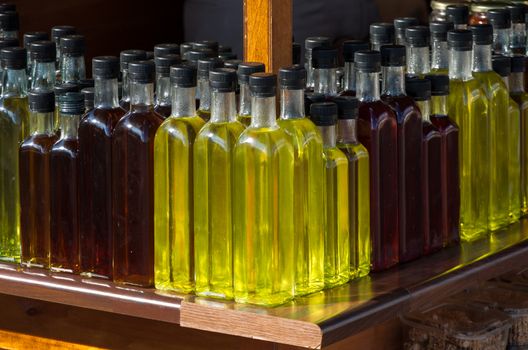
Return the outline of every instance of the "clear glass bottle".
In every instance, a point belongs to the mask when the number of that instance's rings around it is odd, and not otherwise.
[[[126,50],[120,52],[120,66],[122,78],[122,96],[119,102],[120,106],[126,111],[130,111],[130,84],[128,76],[128,64],[135,61],[146,60],[146,52],[143,50]]]
[[[348,160],[348,182],[350,245],[350,277],[351,279],[368,275],[370,268],[370,259],[371,247],[370,230],[369,155],[366,149],[358,140],[357,135],[358,99],[347,96],[342,97],[338,97],[333,100],[338,106],[337,146],[346,156]]]
[[[489,158],[489,153],[481,151],[489,149],[489,132],[488,101],[479,81],[473,77],[471,70],[472,62],[472,35],[470,30],[456,30],[448,32],[448,41],[450,53],[449,64],[450,92],[448,100],[448,115],[452,116],[459,128],[459,159],[460,181],[460,235],[462,240],[471,241],[480,238],[486,233],[488,226],[489,198]]]
[[[56,60],[55,62],[57,75],[61,74],[60,73],[60,64],[62,56],[62,53],[60,45],[60,41],[62,37],[69,35],[73,35],[77,33],[77,31],[75,27],[67,25],[56,26],[52,27],[51,32],[51,36],[52,40],[55,44],[56,50]]]
[[[41,267],[48,268],[50,263],[50,151],[57,138],[53,128],[53,120],[55,104],[53,92],[48,90],[29,91],[30,122],[30,134],[20,146],[19,155],[20,195],[20,213],[21,265],[29,267]]]
[[[7,39],[11,38],[18,39],[19,25],[19,14],[15,11],[2,11],[0,14],[0,39]]]
[[[27,74],[29,78],[31,75],[33,65],[33,61],[31,57],[30,44],[36,41],[42,41],[49,40],[49,35],[45,32],[26,32],[25,34],[24,32],[23,43],[24,47],[27,51]]]
[[[233,192],[236,188],[234,181],[234,175],[232,167],[234,146],[244,127],[237,119],[235,95],[237,77],[235,70],[220,68],[210,70],[209,79],[212,93],[211,118],[196,136],[193,152],[194,198],[194,245],[189,248],[194,251],[194,263],[197,295],[226,299],[233,299],[233,197]]]
[[[399,259],[398,197],[398,153],[393,151],[398,148],[398,132],[397,119],[394,111],[380,100],[379,78],[381,57],[379,52],[371,51],[360,51],[355,53],[355,62],[357,70],[357,96],[360,102],[358,112],[357,132],[359,142],[364,145],[369,154],[370,166],[370,224],[372,249],[371,260],[371,267],[374,272],[386,269],[398,263]]]
[[[314,93],[324,95],[329,98],[338,94],[336,75],[337,63],[337,50],[335,49],[322,47],[318,47],[312,50],[312,63],[314,87]]]
[[[419,25],[418,19],[413,17],[402,17],[394,19],[395,35],[395,44],[400,45],[407,46],[406,30],[408,27],[415,26]]]
[[[430,59],[430,52],[429,48],[430,32],[428,27],[424,26],[413,26],[406,29],[407,45],[406,49],[407,71],[407,76],[421,77],[422,78],[431,71]]]
[[[432,51],[431,56],[431,73],[436,74],[448,74],[448,69],[449,57],[448,50],[447,35],[448,31],[454,28],[453,22],[430,22],[429,27],[431,34],[431,47]]]
[[[154,48],[158,47],[158,56],[155,57],[156,73],[156,103],[154,109],[156,113],[157,113],[165,119],[171,115],[171,94],[170,71],[170,67],[179,63],[180,63],[180,56],[175,54],[161,54],[159,51],[164,52],[163,50],[160,50],[160,44]]]
[[[188,65],[177,65],[170,70],[172,104],[172,114],[163,123],[157,131],[154,144],[154,173],[157,174],[154,183],[154,192],[155,206],[154,210],[155,232],[155,285],[157,289],[190,292],[194,290],[195,284],[194,258],[192,254],[194,241],[193,147],[196,136],[204,125],[204,121],[197,115],[195,101],[197,78],[196,67]],[[166,208],[173,208],[170,212]]]
[[[81,35],[70,35],[60,38],[61,54],[59,67],[60,71],[60,76],[56,79],[62,83],[77,83],[86,78],[86,72],[84,55],[85,51],[85,37]]]
[[[376,51],[380,50],[381,46],[386,45],[391,45],[394,43],[395,31],[395,26],[391,23],[372,23],[369,29],[370,35],[370,39],[371,49]]]
[[[294,297],[295,275],[293,236],[294,228],[294,149],[285,131],[278,126],[276,119],[276,75],[264,73],[256,73],[250,76],[249,83],[253,97],[252,104],[252,117],[250,126],[241,134],[235,146],[234,157],[234,171],[237,188],[234,198],[234,287],[235,301],[269,306],[283,304]]]
[[[158,44],[154,46],[154,52],[153,50],[154,58],[165,56],[168,55],[180,55],[180,48],[178,44],[172,43],[165,43],[163,44]]]
[[[526,54],[527,38],[527,30],[525,20],[526,5],[519,3],[517,4],[512,4],[507,6],[507,8],[510,12],[511,21],[512,23],[511,28],[510,51],[514,54]]]
[[[305,67],[307,74],[306,87],[308,91],[312,91],[314,87],[313,75],[312,58],[312,50],[317,47],[331,47],[332,42],[330,38],[326,37],[308,37],[305,41]]]
[[[450,5],[446,7],[446,11],[447,21],[454,23],[454,29],[463,30],[467,29],[469,21],[469,6],[462,4],[453,4],[455,5]]]
[[[113,198],[112,202],[114,239],[113,246],[113,278],[115,282],[145,287],[154,286],[154,214],[155,210],[154,197],[154,136],[163,119],[154,111],[153,86],[155,75],[155,67],[153,61],[137,61],[128,64],[128,71],[130,82],[131,107],[129,112],[118,121],[112,133],[112,184]]]
[[[281,96],[281,110],[278,124],[286,133],[294,148],[294,244],[296,248],[294,253],[295,271],[295,295],[304,295],[319,291],[324,287],[324,214],[320,207],[321,200],[324,192],[324,180],[323,145],[321,136],[318,130],[311,120],[305,117],[304,108],[304,93],[306,70],[300,66],[291,66],[279,69],[279,81]]]
[[[54,87],[56,82],[55,61],[56,50],[55,43],[48,41],[37,41],[30,44],[31,59],[33,63],[30,80],[31,84],[30,86],[31,90],[52,90]]]
[[[2,81],[2,93],[1,97],[3,105],[0,109],[0,260],[12,262],[20,260],[20,203],[19,170],[19,146],[29,133],[29,117],[27,93],[26,62],[26,49],[15,47],[10,48],[3,48],[0,52],[0,61],[5,70]]]
[[[510,53],[511,25],[511,20],[510,11],[504,7],[499,9],[492,9],[488,11],[488,18],[489,22],[493,27],[493,44],[492,48],[494,53],[508,56]]]
[[[342,50],[343,50],[344,65],[343,88],[339,95],[344,96],[356,96],[356,72],[354,62],[354,58],[355,52],[360,51],[369,50],[369,43],[367,42],[356,40],[348,40],[343,42]]]
[[[222,67],[223,63],[220,59],[215,57],[216,58],[207,58],[198,60],[197,67],[198,73],[198,83],[197,88],[199,92],[199,108],[197,111],[198,116],[200,116],[205,122],[209,121],[211,112],[211,94],[209,82],[209,72],[214,69]]]
[[[397,45],[381,47],[382,69],[382,93],[381,100],[391,107],[395,112],[398,123],[398,135],[397,139],[398,145],[398,200],[400,251],[399,256],[400,262],[409,261],[420,257],[423,251],[422,212],[422,183],[421,179],[422,163],[422,119],[420,111],[413,99],[405,94],[405,75],[406,47]]]
[[[238,64],[237,72],[238,78],[238,83],[240,87],[239,103],[238,114],[238,120],[247,127],[251,122],[251,102],[252,98],[249,86],[249,78],[251,74],[265,71],[265,66],[263,63],[253,62],[242,62]],[[225,66],[227,67],[227,63]]]

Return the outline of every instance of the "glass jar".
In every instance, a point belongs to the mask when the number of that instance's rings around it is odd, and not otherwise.
[[[492,9],[506,8],[504,7],[509,4],[505,2],[493,2],[484,1],[480,2],[475,2],[471,5],[470,12],[470,19],[469,21],[470,25],[481,24],[488,24],[487,12]]]
[[[431,5],[432,11],[430,15],[430,21],[447,21],[446,10],[447,6],[452,5],[469,5],[471,1],[461,0],[432,0]]]

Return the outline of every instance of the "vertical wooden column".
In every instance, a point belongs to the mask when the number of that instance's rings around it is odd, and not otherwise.
[[[244,0],[244,61],[253,61],[265,63],[267,72],[272,72],[277,73],[280,67],[291,65],[292,61],[292,0]]]

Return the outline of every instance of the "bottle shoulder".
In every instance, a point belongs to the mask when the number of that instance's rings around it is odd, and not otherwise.
[[[368,159],[369,155],[367,150],[365,146],[358,142],[359,143],[338,143],[338,148],[346,155],[349,160],[353,160]]]
[[[278,121],[279,126],[283,129],[293,144],[299,147],[302,145],[305,146],[310,144],[314,144],[319,145],[322,149],[322,137],[319,131],[313,122],[307,118],[301,118],[299,119],[292,119],[284,120],[282,119]]]
[[[86,113],[80,121],[79,126],[79,131],[86,128],[93,129],[103,129],[105,130],[112,129],[126,113],[121,107],[117,107],[110,109],[102,109],[96,108],[92,109]]]
[[[29,152],[34,151],[38,153],[45,153],[50,151],[53,145],[54,145],[58,138],[55,134],[32,134],[25,139],[20,146],[20,152],[28,151]]]
[[[394,125],[396,122],[396,115],[394,111],[391,107],[380,100],[376,101],[360,102],[358,109],[358,120],[368,121],[370,122],[375,121],[380,122],[388,119],[394,121]]]
[[[129,111],[119,120],[115,128],[116,129],[128,129],[137,127],[152,126],[159,127],[163,121],[160,116],[156,113],[152,111]]]
[[[237,142],[236,147],[244,147],[253,148],[257,150],[264,150],[270,147],[276,149],[285,148],[290,149],[293,153],[293,145],[285,131],[276,125],[275,127],[264,127],[256,128],[248,127],[242,132]]]
[[[229,138],[236,141],[245,128],[241,123],[237,121],[220,123],[212,122],[207,122],[201,129],[196,137],[196,142],[208,142],[210,141],[217,142],[220,140],[224,140]]]
[[[337,147],[324,147],[324,153],[323,151],[325,161],[328,163],[332,163],[336,166],[347,166],[348,164],[348,159],[345,153]]]

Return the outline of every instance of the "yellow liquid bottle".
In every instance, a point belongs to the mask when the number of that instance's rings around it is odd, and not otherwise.
[[[450,47],[449,60],[450,93],[448,100],[448,115],[452,116],[459,127],[460,212],[460,235],[462,240],[471,241],[482,237],[486,234],[488,226],[489,196],[489,152],[484,150],[489,150],[489,130],[488,101],[485,94],[481,89],[481,85],[471,74],[471,63],[472,37],[470,30],[456,30],[448,32],[448,42]]]
[[[210,120],[211,114],[211,91],[209,83],[209,71],[210,71],[216,68],[222,67],[223,63],[219,58],[204,58],[198,60],[197,66],[198,72],[197,71],[198,79],[198,88],[200,99],[199,108],[196,114],[206,122]]]
[[[295,295],[306,295],[323,289],[324,285],[324,214],[320,207],[324,191],[324,179],[323,146],[321,135],[313,122],[305,117],[304,108],[304,91],[306,70],[298,66],[293,66],[279,69],[279,80],[281,87],[281,116],[278,124],[286,133],[294,147],[294,231],[295,291]]]
[[[449,55],[447,39],[447,32],[454,27],[452,22],[445,22],[435,21],[429,23],[429,28],[431,35],[431,74],[437,74],[448,75],[449,69]]]
[[[348,161],[346,156],[336,145],[337,106],[332,102],[312,104],[310,112],[311,118],[321,132],[323,140],[323,153],[325,172],[325,191],[324,195],[325,231],[325,287],[329,288],[346,283],[350,278],[350,240],[348,175]]]
[[[156,133],[154,144],[154,172],[155,176],[154,187],[154,236],[154,255],[155,283],[156,288],[188,293],[194,291],[194,260],[193,177],[193,147],[196,136],[204,124],[203,120],[196,115],[195,99],[196,77],[196,69],[189,66],[179,66],[171,68],[172,98],[172,115],[163,122]]]
[[[212,94],[211,119],[202,129],[195,139],[193,158],[194,172],[194,250],[196,285],[196,295],[228,299],[233,299],[233,242],[232,195],[235,190],[232,167],[234,146],[245,127],[237,120],[235,95],[236,71],[229,69],[217,69],[210,72]]]
[[[371,250],[370,229],[370,200],[369,157],[368,150],[357,140],[357,109],[358,103],[355,98],[341,97],[333,100],[338,106],[338,129],[337,146],[346,156],[348,160],[349,222],[350,228],[350,278],[362,277],[368,275],[370,271],[370,254]]]
[[[249,76],[254,73],[263,72],[265,71],[265,66],[263,63],[253,62],[243,62],[239,64],[237,69],[238,81],[240,88],[239,104],[238,115],[238,120],[247,127],[251,122],[251,93],[249,87]]]
[[[250,78],[249,82],[252,93],[252,118],[250,126],[242,133],[235,147],[234,166],[235,177],[234,200],[234,265],[235,301],[270,306],[281,304],[292,299],[294,294],[294,250],[298,248],[294,246],[294,149],[285,131],[280,128],[276,121],[275,93],[276,75],[256,72]]]

